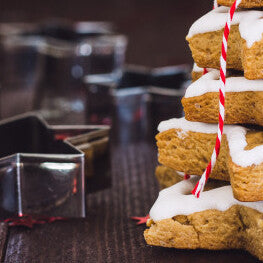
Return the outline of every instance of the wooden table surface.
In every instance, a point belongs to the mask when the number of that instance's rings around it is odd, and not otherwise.
[[[1,224],[0,231],[0,240],[1,262],[70,262],[181,262],[185,263],[196,262],[258,262],[255,258],[243,251],[236,250],[222,251],[211,251],[199,250],[191,251],[153,247],[146,245],[143,236],[145,225],[137,226],[135,222],[131,220],[130,216],[142,216],[147,214],[158,193],[158,186],[154,176],[154,170],[157,163],[156,156],[156,149],[153,142],[135,142],[122,145],[112,144],[111,149],[112,179],[112,187],[103,191],[87,195],[87,217],[83,219],[77,219],[65,221],[59,221],[49,224],[37,225],[32,229],[19,226],[8,228],[5,224]]]

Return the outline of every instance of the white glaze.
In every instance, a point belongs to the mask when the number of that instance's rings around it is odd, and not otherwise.
[[[216,8],[205,15],[196,21],[191,27],[187,36],[187,38],[190,38],[197,34],[216,31],[219,30],[223,29],[226,23],[227,19],[227,14],[230,8],[221,6],[221,7]],[[259,18],[263,16],[263,11],[247,10],[239,10],[241,11],[236,11],[233,19],[231,24],[234,25],[239,24],[244,21],[244,22],[249,20],[251,19],[255,19]],[[252,31],[258,29],[253,27],[249,29]]]
[[[196,176],[191,176],[190,180],[185,180],[178,183],[172,186],[161,191],[156,201],[150,211],[150,218],[154,220],[155,222],[161,220],[171,218],[177,215],[188,215],[193,213],[198,212],[204,211],[210,209],[215,209],[221,211],[225,211],[234,205],[240,205],[252,208],[257,210],[263,213],[263,201],[257,202],[241,202],[235,199],[233,195],[231,186],[226,186],[203,192],[199,199],[195,198],[195,196],[191,194],[191,192],[200,177]]]
[[[199,73],[204,71],[204,68],[202,68],[196,65],[198,64],[194,63],[193,66],[193,67],[192,71],[195,72]],[[216,69],[208,68],[207,68],[205,69],[209,72]]]
[[[217,129],[218,125],[216,124],[211,124],[199,122],[192,122],[187,120],[183,117],[181,118],[174,118],[169,120],[163,121],[158,125],[158,130],[159,132],[163,132],[172,129],[181,129],[186,134],[190,131],[194,132],[212,134],[217,133]],[[224,133],[225,133],[232,128],[237,127],[233,125],[228,125],[224,127]],[[246,128],[241,128],[244,129]]]
[[[192,71],[195,72],[203,72],[204,69],[199,67],[198,67],[196,63],[195,64],[194,62]]]
[[[176,171],[176,172],[179,176],[184,177],[185,173],[184,173],[180,171]]]
[[[238,165],[242,167],[247,167],[253,165],[258,165],[263,163],[263,145],[257,146],[250,150],[244,150],[247,145],[246,137],[247,129],[241,126],[231,125],[224,125],[224,134],[226,134],[230,151],[230,155],[233,162]],[[187,132],[191,131],[194,132],[212,134],[217,134],[217,124],[210,124],[198,122],[194,122],[188,121],[184,118],[175,118],[165,121],[161,122],[158,127],[158,131],[161,132],[172,129],[180,129],[184,132],[184,136],[187,136]]]
[[[263,161],[263,145],[258,146],[253,148],[250,150],[245,150],[246,145],[247,147],[246,134],[247,130],[244,128],[240,126],[236,126],[226,132],[229,147],[230,155],[232,159],[233,162],[238,165],[243,167],[247,167],[253,165],[260,165]]]
[[[247,47],[250,48],[251,48],[254,43],[261,40],[262,39],[263,27],[263,14],[259,19],[256,15],[256,17],[252,17],[246,20],[240,22],[239,29],[241,37],[246,40]]]
[[[219,76],[219,72],[218,70],[214,70],[204,75],[196,81],[191,84],[187,89],[185,94],[185,98],[187,98],[199,96],[206,94],[204,93],[213,92],[218,92],[219,90],[220,83]],[[226,80],[226,92],[234,92],[257,91],[263,91],[263,80],[261,79],[253,80],[249,80],[243,77],[228,77]]]

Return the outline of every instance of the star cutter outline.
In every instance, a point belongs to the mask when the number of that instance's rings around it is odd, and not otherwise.
[[[27,113],[0,121],[0,220],[18,216],[31,215],[73,218],[74,217],[85,217],[86,213],[85,202],[85,159],[92,157],[92,154],[94,146],[98,144],[106,150],[108,143],[109,126],[103,125],[64,125],[50,126],[38,115],[34,113]]]

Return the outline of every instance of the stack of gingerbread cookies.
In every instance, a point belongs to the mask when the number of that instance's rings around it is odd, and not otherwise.
[[[182,102],[185,113],[185,118],[173,119],[161,122],[158,128],[159,132],[157,136],[158,158],[161,165],[156,168],[156,175],[161,187],[166,189],[161,191],[150,212],[150,218],[147,224],[149,228],[144,232],[145,240],[149,245],[187,249],[245,249],[263,261],[263,117],[263,10],[263,0],[242,0],[234,16],[228,40],[226,89],[225,100],[225,123],[220,152],[215,166],[206,185],[205,190],[198,199],[191,192],[203,173],[210,160],[214,147],[217,134],[219,104],[218,100],[220,80],[220,58],[223,34],[228,12],[234,0],[218,0],[219,6],[199,19],[192,25],[186,38],[190,46],[195,64],[193,71],[193,82],[187,89]]]

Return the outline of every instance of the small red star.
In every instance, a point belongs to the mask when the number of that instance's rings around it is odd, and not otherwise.
[[[137,225],[146,224],[148,219],[150,218],[148,214],[147,216],[143,217],[131,217],[132,220],[136,220],[139,222],[136,223]]]

